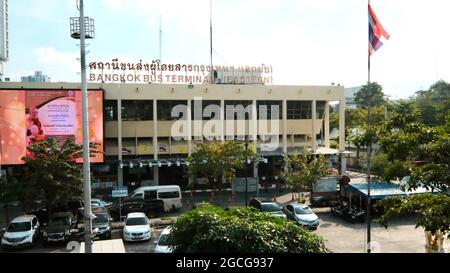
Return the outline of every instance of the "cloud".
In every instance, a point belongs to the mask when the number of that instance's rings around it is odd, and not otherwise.
[[[80,54],[76,52],[63,52],[59,51],[53,47],[40,47],[35,49],[34,48],[34,52],[38,66],[46,68],[42,69],[47,75],[51,77],[52,81],[60,81],[75,80],[80,76],[77,76],[80,71],[80,64],[78,60]]]
[[[124,5],[124,1],[122,0],[102,0],[102,3],[108,8],[114,11],[118,11],[122,9]],[[129,2],[128,0],[127,2]]]

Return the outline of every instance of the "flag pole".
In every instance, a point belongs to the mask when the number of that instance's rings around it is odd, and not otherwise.
[[[370,60],[371,52],[369,47],[368,49],[368,105],[367,128],[367,132],[369,136],[369,142],[367,148],[368,159],[367,170],[367,184],[368,182],[367,195],[366,212],[367,220],[366,218],[367,224],[367,253],[371,253],[371,246],[370,248],[371,242],[371,192],[370,194],[371,186],[371,179],[370,175],[371,169],[371,143],[370,138],[371,132],[370,128],[371,124],[371,103],[372,97],[370,84],[371,84],[370,74],[371,72],[371,64]],[[370,29],[368,32],[369,38],[370,42]],[[370,4],[370,0],[368,0],[368,8]],[[368,17],[370,15],[368,9]]]

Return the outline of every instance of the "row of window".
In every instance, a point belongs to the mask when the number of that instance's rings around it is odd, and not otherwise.
[[[127,121],[134,121],[153,120],[153,100],[121,100],[121,108],[122,120]],[[188,102],[185,100],[157,100],[157,120],[176,120],[180,118],[181,114],[185,116],[187,115],[185,106]],[[218,113],[220,112],[220,101],[216,100],[207,100],[197,101],[193,100],[191,104],[192,120],[202,120],[219,119]],[[252,101],[248,100],[227,100],[225,103],[225,118],[229,120],[234,119],[241,119],[250,120],[252,111]],[[257,101],[257,119],[281,119],[282,115],[282,101]],[[312,105],[311,101],[287,101],[287,119],[311,119],[311,109]],[[117,121],[117,100],[105,100],[104,105],[105,121]],[[323,117],[326,101],[316,101],[316,116],[319,120]]]

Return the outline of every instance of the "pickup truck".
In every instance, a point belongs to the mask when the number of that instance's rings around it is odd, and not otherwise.
[[[321,206],[323,207],[328,206],[334,201],[339,200],[341,178],[332,176],[333,177],[325,177],[321,178],[313,184],[313,187],[311,193],[311,205],[316,206]]]

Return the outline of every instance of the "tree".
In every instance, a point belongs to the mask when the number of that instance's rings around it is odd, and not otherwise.
[[[429,90],[423,90],[416,92],[416,96],[414,102],[417,107],[421,112],[422,116],[422,122],[427,125],[433,126],[440,125],[444,124],[446,117],[450,115],[450,84],[444,81],[439,81],[430,86]]]
[[[37,200],[43,199],[49,211],[71,198],[81,197],[82,191],[82,166],[76,162],[76,159],[81,158],[83,153],[82,146],[75,143],[72,137],[62,144],[55,139],[50,138],[35,143],[31,143],[28,149],[29,155],[23,158],[25,165],[26,172],[22,180],[23,188],[21,194],[21,201],[24,206],[32,208]],[[96,144],[91,144],[91,153],[95,153]]]
[[[2,176],[0,182],[0,204],[4,204],[5,213],[5,217],[6,223],[9,223],[9,204],[15,201],[18,201],[20,197],[20,193],[22,189],[22,185],[18,182],[17,178],[11,176],[7,177]]]
[[[302,188],[309,191],[313,189],[313,185],[317,180],[317,179],[323,176],[327,173],[327,162],[326,158],[322,155],[318,155],[317,157],[314,157],[306,151],[301,154],[297,154],[297,153],[284,156],[284,166],[283,170],[281,174],[281,178],[288,184],[294,187],[294,189],[298,189]]]
[[[390,220],[396,216],[405,215],[413,215],[417,216],[416,224],[416,228],[421,227],[435,237],[434,244],[436,244],[440,235],[450,237],[450,197],[442,194],[417,194],[406,197],[391,197],[377,202],[377,206],[383,209],[384,213],[378,221],[387,228]]]
[[[218,141],[211,141],[213,142],[204,143],[200,142],[196,143],[196,150],[189,156],[188,160],[189,164],[188,168],[188,172],[194,181],[198,178],[206,178],[208,184],[214,188],[221,189],[222,187],[222,177],[227,181],[231,181],[234,179],[237,170],[247,166],[247,160],[254,161],[256,157],[256,155],[252,147],[245,148],[244,143],[235,141],[228,141],[224,142]]]
[[[267,213],[257,211],[252,208],[235,208],[227,210],[207,204],[202,204],[201,206],[180,216],[172,226],[171,233],[168,239],[168,245],[173,248],[175,253],[323,253],[328,252],[321,237],[316,235],[288,220],[274,217]]]
[[[382,90],[382,86],[380,85],[376,82],[372,82],[365,85],[357,92],[356,93],[354,99],[357,106],[359,108],[367,109],[369,100],[371,97],[371,107],[377,107],[382,105],[385,103],[384,94]]]

